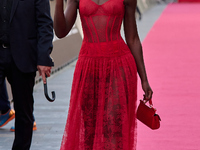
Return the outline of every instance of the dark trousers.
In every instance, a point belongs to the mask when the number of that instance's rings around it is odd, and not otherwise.
[[[5,81],[1,81],[3,82],[2,86],[0,86],[0,111],[6,110],[10,109],[10,103],[8,97],[6,85],[6,82]]]
[[[36,73],[35,72],[29,73],[24,73],[19,70],[15,64],[12,58],[11,52],[9,48],[3,48],[1,44],[0,47],[0,86],[1,88],[4,83],[5,77],[7,77],[7,79],[11,86],[13,98],[14,99],[15,119],[15,137],[13,145],[12,150],[29,150],[30,148],[32,138],[33,118],[33,90],[35,77]]]

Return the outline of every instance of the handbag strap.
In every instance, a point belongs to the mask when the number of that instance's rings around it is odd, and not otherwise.
[[[153,107],[152,99],[149,100],[145,99],[145,95],[143,95],[143,100],[142,101],[146,104],[148,102],[149,102],[149,106],[152,107]]]

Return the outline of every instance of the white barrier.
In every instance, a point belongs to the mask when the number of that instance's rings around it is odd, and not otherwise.
[[[138,0],[137,3],[138,6],[141,12],[142,13],[143,13],[156,4],[157,0]]]

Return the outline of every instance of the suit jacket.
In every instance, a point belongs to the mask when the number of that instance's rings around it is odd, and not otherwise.
[[[50,56],[52,50],[53,30],[53,22],[50,15],[50,9],[49,0],[13,0],[13,4],[11,12],[10,23],[10,47],[13,58],[16,65],[22,72],[35,72],[37,69],[37,65],[49,66],[53,66],[53,62]]]

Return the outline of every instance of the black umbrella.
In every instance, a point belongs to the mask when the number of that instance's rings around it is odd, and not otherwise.
[[[49,102],[53,102],[55,99],[55,91],[50,92],[52,93],[52,99],[50,98],[48,94],[47,81],[47,75],[46,77],[46,84],[44,84],[44,93],[46,98]]]

